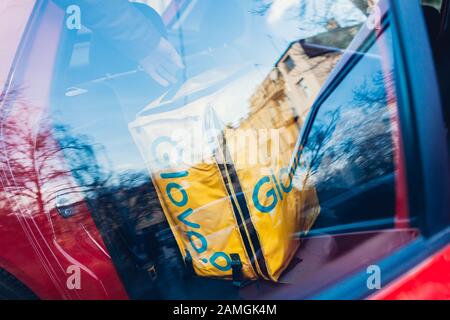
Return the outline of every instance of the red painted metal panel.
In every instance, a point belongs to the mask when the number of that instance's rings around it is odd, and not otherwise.
[[[420,300],[424,299],[429,300],[450,300],[450,244],[447,247],[423,262],[376,294],[370,297],[370,299],[381,300]]]

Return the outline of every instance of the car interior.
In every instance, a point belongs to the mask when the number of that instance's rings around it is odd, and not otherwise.
[[[76,33],[67,32],[64,36],[64,41],[59,57],[57,73],[60,79],[56,83],[52,100],[52,110],[54,121],[84,128],[97,144],[106,146],[107,151],[103,158],[109,158],[103,165],[107,165],[110,160],[115,161],[115,167],[125,167],[129,165],[128,160],[114,156],[127,150],[129,157],[136,159],[136,165],[141,171],[145,165],[128,130],[128,125],[147,104],[166,93],[166,89],[159,85],[133,61],[127,58],[110,44],[98,37],[89,30],[84,28]],[[183,294],[189,287],[186,281],[181,289],[179,278],[183,277],[179,270],[185,270],[174,239],[166,222],[142,228],[142,221],[163,213],[147,173],[147,178],[142,186],[136,189],[124,184],[116,188],[129,190],[121,193],[126,197],[113,201],[117,190],[105,191],[103,198],[87,199],[93,217],[116,264],[119,272],[131,296],[138,298],[184,298]],[[184,49],[187,68],[179,77],[179,83],[175,86],[175,90],[190,78],[215,66],[236,63],[237,58],[232,48],[223,47],[224,42],[233,41],[242,30],[243,24],[238,11],[233,8],[230,0],[220,13],[212,1],[197,6],[197,12],[193,12],[199,22],[198,28],[202,32],[184,32]],[[133,3],[159,30],[164,37],[179,38],[179,32],[166,30],[160,16],[150,6],[140,3]],[[213,28],[204,26],[210,18],[225,20],[223,10],[236,11],[233,26],[224,34],[221,28]],[[227,283],[218,290],[216,295],[224,295],[223,289],[231,295],[235,295],[235,290]],[[155,282],[152,275],[148,276],[149,270],[154,270],[155,263],[159,264],[158,277],[163,280]],[[140,193],[142,199],[147,199],[148,203],[134,203],[136,192]],[[114,130],[114,136],[120,136],[120,141],[111,138],[110,130]],[[193,286],[196,292],[202,292],[198,284]],[[129,213],[137,212],[139,219]],[[214,55],[204,53],[210,53],[217,49]],[[113,155],[107,153],[114,149]],[[145,287],[142,283],[150,284]]]
[[[310,237],[305,237],[299,250],[278,283],[259,281],[250,283],[236,290],[229,282],[211,279],[187,278],[176,270],[183,267],[180,258],[173,254],[177,249],[166,223],[159,225],[157,229],[160,239],[150,239],[163,244],[161,251],[138,244],[147,241],[156,230],[151,226],[136,237],[136,222],[128,220],[126,210],[121,213],[110,212],[111,207],[103,202],[91,203],[93,217],[108,215],[108,221],[101,232],[114,259],[127,266],[118,272],[125,278],[131,269],[137,276],[127,280],[130,291],[146,278],[149,262],[162,264],[161,273],[172,273],[183,280],[159,284],[158,294],[166,298],[215,298],[274,299],[307,297],[329,283],[333,283],[362,268],[369,262],[385,256],[417,237],[417,229],[396,230],[377,230],[372,226],[354,233],[346,233],[342,230],[329,228],[337,223],[337,219],[321,220]],[[140,69],[137,64],[123,56],[109,45],[88,30],[83,29],[76,33],[68,33],[57,65],[62,78],[54,89],[52,108],[57,120],[68,123],[73,117],[78,120],[77,126],[103,128],[105,132],[112,129],[123,138],[113,145],[108,134],[92,134],[96,143],[106,145],[119,150],[125,150],[135,157],[140,158],[139,152],[126,146],[135,145],[128,131],[128,123],[150,102],[166,91]],[[181,83],[217,64],[232,64],[241,58],[234,54],[231,46],[224,48],[224,43],[232,43],[244,29],[244,17],[230,5],[224,9],[233,12],[234,20],[226,37],[221,30],[202,26],[212,16],[222,19],[230,14],[222,14],[211,5],[198,8],[192,15],[200,21],[201,34],[186,30],[185,58],[191,68],[179,75]],[[433,50],[440,82],[446,123],[450,125],[450,58],[449,1],[444,0],[440,11],[432,6],[424,5],[423,10]],[[328,207],[342,213],[353,211],[364,204],[368,196],[379,199],[393,193],[390,189],[386,191],[386,186],[392,187],[393,176],[383,178],[374,186],[363,185],[351,195],[352,201],[331,199]],[[179,33],[165,28],[161,17],[147,5],[136,3],[137,8],[156,25],[163,35],[169,37],[179,37]],[[148,186],[144,191],[152,202],[153,208],[141,207],[142,215],[152,216],[155,211],[162,212],[157,200],[155,191],[148,180]],[[218,53],[210,62],[205,58],[204,51],[227,50],[227,55]],[[368,210],[367,217],[375,216],[383,209],[375,205]],[[149,289],[134,293],[136,297],[147,297],[154,288],[153,284]],[[350,217],[338,219],[341,224],[354,222]],[[322,203],[323,211],[327,211],[327,203]],[[170,250],[172,258],[163,255]],[[115,228],[110,227],[110,223],[117,224]],[[119,162],[116,166],[127,165]],[[75,116],[83,113],[83,118]],[[167,263],[171,258],[174,264]],[[222,59],[226,55],[228,61]]]
[[[425,4],[423,6],[424,15],[427,26],[431,44],[435,60],[436,70],[440,86],[444,117],[445,122],[448,130],[450,122],[450,100],[448,82],[448,77],[450,73],[450,31],[448,27],[449,11],[449,2],[446,0],[443,0],[439,11],[436,7]],[[447,137],[447,141],[449,141],[449,137]]]

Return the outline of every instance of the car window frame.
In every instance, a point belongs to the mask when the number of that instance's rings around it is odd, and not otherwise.
[[[339,64],[335,69],[334,75],[332,75],[329,81],[324,86],[324,91],[320,93],[313,106],[310,115],[309,115],[301,134],[301,138],[303,142],[301,145],[305,145],[307,141],[307,137],[309,133],[315,117],[320,106],[323,102],[339,85],[339,75],[336,74],[344,70],[348,71],[346,73],[344,72],[341,79],[345,77],[352,68],[353,65],[357,63],[359,59],[354,60],[354,57],[344,57],[341,64]],[[406,248],[411,252],[411,250],[416,253],[416,248],[424,249],[421,243],[426,240],[422,239],[413,245],[415,246]],[[403,106],[410,99],[404,101],[398,103],[398,109],[403,111],[405,114],[409,108]],[[412,123],[406,121],[406,127],[412,126],[417,120]],[[405,124],[402,123],[402,135],[406,134],[405,133]],[[411,186],[412,181],[408,181],[408,191]],[[16,68],[14,63],[11,69],[11,73]],[[397,34],[398,33],[394,31],[393,36],[396,40]],[[406,116],[402,113],[401,118],[400,116],[401,122],[404,118]],[[350,64],[344,67],[348,68],[346,69],[340,69],[346,64]],[[32,30],[28,30],[24,35],[32,32]],[[405,149],[407,147],[409,148],[414,146],[405,145]],[[435,230],[430,234],[438,234]],[[404,93],[405,88],[398,92]],[[428,214],[429,210],[425,210],[429,218],[430,216]],[[415,169],[408,168],[408,172]],[[433,225],[437,221],[431,221]],[[353,53],[349,53],[350,56],[355,54]],[[19,47],[18,54],[21,52]],[[358,40],[354,44],[358,44]],[[20,42],[23,43],[24,39]],[[330,86],[334,84],[334,87]],[[423,198],[420,195],[419,198]],[[27,54],[26,52],[22,54]],[[417,190],[416,192],[420,194]],[[448,208],[447,206],[443,208]],[[33,9],[33,11],[37,9]],[[415,168],[415,166],[411,168]],[[39,3],[39,1],[36,2]],[[33,36],[29,35],[31,37]],[[411,68],[411,66],[408,67]],[[410,177],[410,175],[407,176]]]
[[[408,213],[408,217],[418,217],[418,226],[423,234],[430,236],[438,232],[450,224],[449,203],[444,191],[438,193],[432,183],[436,184],[436,171],[431,178],[424,173],[434,168],[429,164],[425,170],[421,167],[421,162],[416,159],[423,159],[424,154],[418,147],[419,143],[423,149],[435,139],[440,140],[439,144],[444,152],[437,152],[442,155],[441,159],[442,167],[448,168],[447,145],[444,140],[444,123],[436,125],[441,137],[437,134],[433,134],[433,138],[426,142],[419,142],[418,131],[420,124],[419,117],[411,118],[411,113],[415,114],[418,108],[411,102],[411,91],[409,81],[421,78],[416,76],[405,79],[404,73],[409,75],[412,73],[405,70],[405,62],[401,60],[406,48],[399,45],[397,39],[399,35],[398,27],[394,21],[395,17],[388,17],[393,14],[388,12],[388,0],[383,0],[380,4],[382,13],[380,25],[381,31],[376,32],[364,26],[358,35],[350,45],[322,88],[314,103],[302,129],[297,147],[301,149],[306,145],[320,107],[339,86],[341,82],[351,71],[364,55],[365,50],[375,43],[376,39],[390,26],[393,38],[396,82],[395,82],[397,105],[401,135],[401,139],[403,143],[402,150],[406,175],[406,181]],[[424,79],[429,79],[427,87],[435,88],[434,92],[429,94],[434,101],[434,113],[442,116],[437,81],[437,77],[434,67],[429,65],[433,60],[431,50],[423,53],[430,58],[420,60],[428,60],[427,75]],[[449,178],[440,180],[439,186],[450,185]],[[430,45],[425,33],[421,46]],[[438,205],[430,206],[429,202],[441,203],[440,211],[434,208]],[[421,16],[422,32],[426,32],[424,20]],[[423,89],[423,85],[414,84],[415,88]],[[420,7],[419,1],[417,1],[415,15]],[[429,152],[426,158],[433,158],[433,153]],[[407,69],[416,68],[417,66],[409,65]],[[435,200],[428,200],[428,209],[426,205],[426,198]],[[398,8],[403,8],[400,4],[395,3]],[[437,115],[432,119],[439,119]],[[407,3],[415,1],[403,1]]]
[[[344,55],[336,66],[323,86],[312,106],[300,134],[299,142],[297,143],[296,150],[302,150],[307,145],[309,137],[312,131],[318,113],[322,106],[339,86],[344,79],[351,73],[353,69],[365,55],[368,50],[375,44],[379,37],[383,36],[387,28],[391,27],[387,13],[387,8],[384,8],[384,13],[381,18],[380,25],[383,31],[377,30],[372,30],[362,27],[358,34],[348,48],[344,51]],[[351,225],[343,225],[338,227],[341,232],[352,232]],[[384,219],[378,219],[371,222],[379,223],[378,227],[387,226],[389,223]],[[311,236],[315,234],[313,229],[310,234]],[[300,152],[300,159],[304,153]],[[318,232],[323,232],[319,228]],[[332,227],[326,229],[332,229]]]
[[[429,159],[424,169],[417,160],[424,156],[418,145],[430,144],[437,149],[441,148],[439,161],[444,164],[444,168],[448,169],[448,149],[445,139],[443,118],[436,72],[428,38],[426,28],[419,1],[397,0],[389,2],[390,13],[387,13],[388,0],[381,2],[383,15],[382,22],[386,20],[388,14],[392,26],[395,66],[397,106],[403,141],[408,141],[403,145],[408,193],[409,215],[417,215],[421,234],[418,238],[398,251],[376,263],[383,272],[381,280],[381,289],[418,264],[437,252],[447,245],[450,240],[450,223],[448,199],[445,194],[448,190],[449,183],[448,174],[444,174],[438,185],[445,186],[440,192],[435,193],[432,183],[436,183],[435,176],[439,176],[439,168],[433,168],[431,158],[436,158],[432,152],[424,155]],[[344,279],[310,298],[315,299],[365,299],[378,292],[369,290],[366,285],[368,275],[366,269]],[[335,69],[319,95],[306,122],[308,126],[302,131],[301,146],[306,143],[308,135],[318,109],[322,103],[339,84],[339,75],[354,58],[349,52]],[[419,100],[430,98],[433,102],[433,116],[426,118],[425,125],[419,123],[420,115],[424,113],[418,106],[417,102],[410,101],[425,91],[427,95]],[[426,46],[420,66],[413,59],[414,48],[418,46]],[[350,51],[366,41],[370,33],[362,31],[350,47]],[[414,41],[407,37],[408,19],[416,22]],[[425,200],[437,199],[436,203],[442,206],[437,212],[433,210],[433,205],[425,205]],[[434,133],[421,140],[417,140],[417,134],[425,134],[430,131]],[[410,77],[414,70],[419,70],[422,77],[418,76]],[[422,174],[429,169],[433,170],[433,176]],[[442,121],[432,122],[440,115]],[[433,137],[438,140],[431,144]],[[425,80],[428,86],[423,86]],[[415,93],[411,88],[417,89]]]
[[[17,46],[7,73],[7,77],[3,80],[3,84],[0,88],[0,93],[2,97],[6,97],[12,88],[13,82],[14,84],[16,78],[20,78],[22,76],[15,71],[21,70],[20,66],[20,62],[29,54],[26,49],[27,45],[34,37],[37,31],[33,27],[39,19],[39,15],[41,15],[44,4],[42,1],[35,1],[31,10],[29,16],[19,40]]]
[[[450,195],[449,191],[450,181],[449,158],[441,97],[435,65],[424,17],[422,13],[420,1],[391,1],[391,9],[395,25],[395,35],[394,58],[399,63],[396,71],[399,113],[404,141],[408,141],[404,146],[408,186],[410,212],[419,218],[421,232],[428,238],[438,233],[450,225]],[[410,21],[415,21],[414,37],[408,37],[410,28]],[[422,59],[413,58],[419,51]]]
[[[60,54],[61,44],[64,39],[64,35],[67,29],[64,26],[66,15],[63,9],[58,8],[52,0],[37,0],[34,4],[14,57],[10,70],[9,76],[5,83],[3,95],[7,98],[13,91],[15,85],[22,83],[31,69],[35,68],[37,64],[29,61],[35,52],[33,47],[38,43],[37,39],[42,32],[42,25],[52,21],[55,24],[49,29],[59,34],[53,39],[56,46],[55,60],[51,60],[51,56],[46,57],[52,64],[52,68],[47,75],[43,77],[45,83],[49,82],[49,89],[46,98],[51,102],[55,86],[54,80],[57,64],[60,62],[58,58]],[[76,299],[82,297],[88,297],[96,294],[96,286],[87,286],[82,288],[82,290],[76,293],[64,288],[58,289],[55,285],[55,290],[42,291],[42,290],[33,278],[21,278],[21,280],[40,297],[55,299],[62,297],[69,299]],[[109,290],[111,287],[107,280],[107,277],[100,279],[94,279],[101,286],[105,296],[98,295],[98,298],[115,297],[118,299],[129,299],[129,294],[125,291],[123,281],[115,275],[118,271],[115,264],[107,257],[113,272],[109,274],[114,290]],[[5,108],[2,111],[7,117],[10,110],[14,108],[15,96],[10,99],[6,99],[0,103],[0,107]],[[55,269],[58,265],[58,261],[56,257],[45,265]],[[35,233],[37,229],[40,234],[39,225],[35,223],[37,228],[27,232]],[[95,238],[87,238],[89,242],[96,241]],[[16,273],[21,271],[12,270],[11,274],[15,275]],[[96,222],[91,215],[93,225]],[[99,273],[106,271],[99,268]],[[30,243],[34,244],[35,240],[30,240]],[[53,15],[48,13],[53,9]],[[42,276],[48,276],[46,272]],[[103,244],[106,239],[102,238]],[[61,12],[56,13],[55,9]],[[12,170],[9,174],[13,175]]]
[[[6,54],[5,61],[2,61],[2,64],[6,63],[5,69],[1,71],[0,84],[0,93],[3,95],[8,89],[8,85],[13,74],[11,71],[15,69],[13,67],[16,63],[16,58],[21,50],[21,45],[23,42],[23,38],[28,34],[30,26],[30,22],[34,12],[35,12],[37,5],[37,0],[31,0],[27,7],[22,9],[21,13],[21,18],[20,22],[15,21],[15,30],[13,30],[13,33],[8,35],[7,42],[9,42],[6,50]],[[6,7],[11,4],[11,2],[7,2]],[[1,54],[5,56],[5,53]],[[7,11],[5,8],[5,12]]]

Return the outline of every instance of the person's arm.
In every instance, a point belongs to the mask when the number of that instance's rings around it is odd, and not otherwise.
[[[65,10],[71,5],[77,5],[80,7],[81,19],[82,24],[103,38],[108,40],[109,43],[134,61],[138,61],[145,70],[158,82],[162,85],[166,86],[171,82],[176,82],[176,74],[177,70],[183,67],[181,60],[176,51],[168,41],[163,38],[151,21],[147,18],[127,0],[52,0]]]
[[[139,10],[134,7],[126,0],[54,0],[61,8],[66,8],[71,5],[78,5],[81,10],[81,20],[82,24],[110,42],[110,43],[129,57],[136,61],[143,59],[149,55],[157,46],[161,38],[160,34],[150,20],[147,19]]]

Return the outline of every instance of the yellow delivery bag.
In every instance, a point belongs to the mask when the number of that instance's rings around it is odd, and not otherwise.
[[[129,126],[131,132],[145,160],[161,204],[182,255],[198,276],[231,279],[239,283],[241,279],[263,279],[277,281],[295,253],[299,245],[298,233],[307,232],[319,213],[315,190],[304,190],[294,183],[294,175],[298,162],[299,152],[294,152],[298,135],[298,126],[293,119],[288,119],[281,128],[247,128],[244,135],[237,129],[222,129],[214,111],[214,105],[227,94],[226,78],[220,81],[220,89],[204,89],[208,79],[217,79],[222,73],[203,75],[193,80],[177,94],[161,98],[142,111]],[[251,151],[242,143],[241,136],[250,137],[250,143],[259,155],[270,146],[278,146],[278,154],[265,154],[260,157],[267,161],[250,161],[246,158]],[[233,83],[234,74],[228,80]]]

